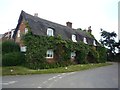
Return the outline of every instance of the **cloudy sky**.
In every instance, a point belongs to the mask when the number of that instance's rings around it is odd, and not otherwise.
[[[28,13],[34,15],[34,13],[38,13],[38,16],[44,19],[45,19],[64,25],[66,25],[66,22],[69,21],[73,23],[73,28],[78,28],[87,29],[89,25],[90,26],[92,27],[92,32],[93,34],[96,38],[98,41],[100,38],[100,28],[102,28],[107,31],[111,32],[114,31],[118,34],[118,4],[119,0],[0,0],[0,34],[7,32],[7,31],[16,27],[17,23],[21,10],[23,10]]]

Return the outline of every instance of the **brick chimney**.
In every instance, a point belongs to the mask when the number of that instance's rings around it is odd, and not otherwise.
[[[34,13],[34,16],[37,17],[38,17],[38,13]]]
[[[91,33],[92,33],[91,26],[88,27],[88,32]]]
[[[70,22],[66,22],[66,25],[71,28],[72,28],[72,23]]]

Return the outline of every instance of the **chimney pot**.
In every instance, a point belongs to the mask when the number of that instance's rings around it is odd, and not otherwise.
[[[37,17],[38,17],[38,13],[34,13],[34,16]]]
[[[72,28],[72,23],[70,22],[66,22],[66,25],[71,28]]]
[[[91,26],[88,27],[88,32],[91,33],[92,33]]]

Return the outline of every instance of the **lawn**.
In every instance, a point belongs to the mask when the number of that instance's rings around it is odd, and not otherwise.
[[[104,66],[111,65],[110,63],[99,63],[97,64],[86,64],[72,65],[67,67],[63,67],[48,69],[41,69],[35,70],[29,69],[25,67],[21,66],[15,66],[5,67],[0,67],[0,71],[1,69],[2,68],[2,74],[3,76],[8,75],[20,75],[35,74],[41,74],[56,73],[60,73],[71,72],[85,70],[95,68]]]

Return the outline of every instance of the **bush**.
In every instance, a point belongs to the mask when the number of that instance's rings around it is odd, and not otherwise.
[[[5,66],[12,66],[21,65],[24,61],[24,55],[22,53],[18,52],[10,52],[12,53],[7,53],[2,56],[2,65]]]
[[[107,52],[106,48],[101,46],[97,46],[97,51],[99,54],[99,62],[102,63],[106,62],[107,60]]]
[[[2,54],[13,52],[19,52],[20,50],[19,45],[13,41],[9,40],[2,42]]]

